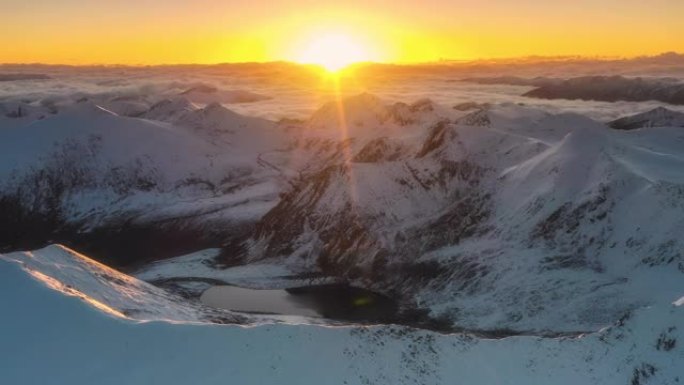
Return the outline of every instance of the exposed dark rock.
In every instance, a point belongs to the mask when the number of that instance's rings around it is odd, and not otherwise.
[[[537,224],[532,233],[533,239],[543,239],[552,244],[559,233],[569,234],[575,232],[580,226],[582,222],[591,222],[602,221],[606,219],[606,214],[612,203],[608,201],[608,196],[610,191],[609,187],[602,185],[596,195],[592,199],[574,207],[571,203],[566,203],[560,206],[545,219]]]
[[[480,110],[489,108],[491,105],[488,103],[465,102],[464,102],[453,106],[452,108],[456,110],[461,111],[476,110],[474,109]]]
[[[633,385],[643,385],[649,382],[649,379],[656,374],[657,368],[650,364],[646,363],[642,363],[639,367],[634,368],[633,373],[630,384]]]
[[[448,129],[450,125],[449,121],[445,120],[439,122],[432,127],[428,136],[419,152],[415,155],[418,159],[424,157],[438,148],[444,144],[446,139]]]
[[[457,120],[456,124],[460,124],[468,126],[487,127],[491,125],[491,121],[488,114],[487,110],[480,110],[469,114]]]
[[[392,142],[387,138],[384,137],[371,140],[354,156],[353,161],[359,163],[375,163],[383,161],[396,161],[404,154],[405,149],[401,146]]]
[[[665,351],[669,351],[673,350],[676,346],[676,342],[677,342],[676,338],[671,335],[676,329],[676,327],[671,327],[662,333],[661,333],[656,343],[656,349],[660,351],[660,350]]]

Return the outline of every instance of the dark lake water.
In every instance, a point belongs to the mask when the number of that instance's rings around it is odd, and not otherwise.
[[[394,301],[387,297],[367,290],[345,285],[321,285],[279,290],[271,290],[249,289],[232,286],[215,286],[204,292],[200,298],[201,302],[208,306],[243,312],[318,317],[337,320],[360,322],[390,322],[397,318],[398,306]]]

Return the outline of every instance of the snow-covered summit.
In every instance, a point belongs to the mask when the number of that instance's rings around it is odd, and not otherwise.
[[[326,103],[313,113],[307,123],[308,129],[320,133],[329,133],[336,134],[340,137],[368,137],[393,134],[401,135],[406,132],[402,127],[424,123],[437,119],[446,114],[454,115],[449,110],[437,105],[428,99],[419,100],[411,104],[401,103],[391,104],[370,93],[363,93],[355,96],[344,97]]]
[[[175,122],[181,117],[191,113],[199,108],[184,97],[174,97],[176,98],[165,99],[161,100],[150,106],[148,110],[141,114],[139,117],[147,119],[168,122]]]
[[[271,97],[245,90],[224,90],[211,85],[200,83],[180,93],[179,96],[186,98],[195,103],[205,104],[216,103],[224,103],[228,104],[243,103],[251,103],[269,99]]]

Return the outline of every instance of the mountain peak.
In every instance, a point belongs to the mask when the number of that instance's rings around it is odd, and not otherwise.
[[[180,95],[184,95],[192,93],[215,93],[219,90],[217,88],[206,84],[200,84],[195,86],[191,87],[184,91],[180,93]]]
[[[609,122],[608,125],[614,129],[625,130],[630,130],[642,128],[661,127],[684,127],[684,113],[668,109],[664,107],[660,106],[649,111],[625,117]]]

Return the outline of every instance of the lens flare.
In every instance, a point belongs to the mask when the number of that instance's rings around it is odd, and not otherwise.
[[[363,45],[349,36],[342,34],[328,34],[312,39],[297,59],[300,63],[320,65],[330,72],[336,72],[352,64],[370,60],[370,55]]]

